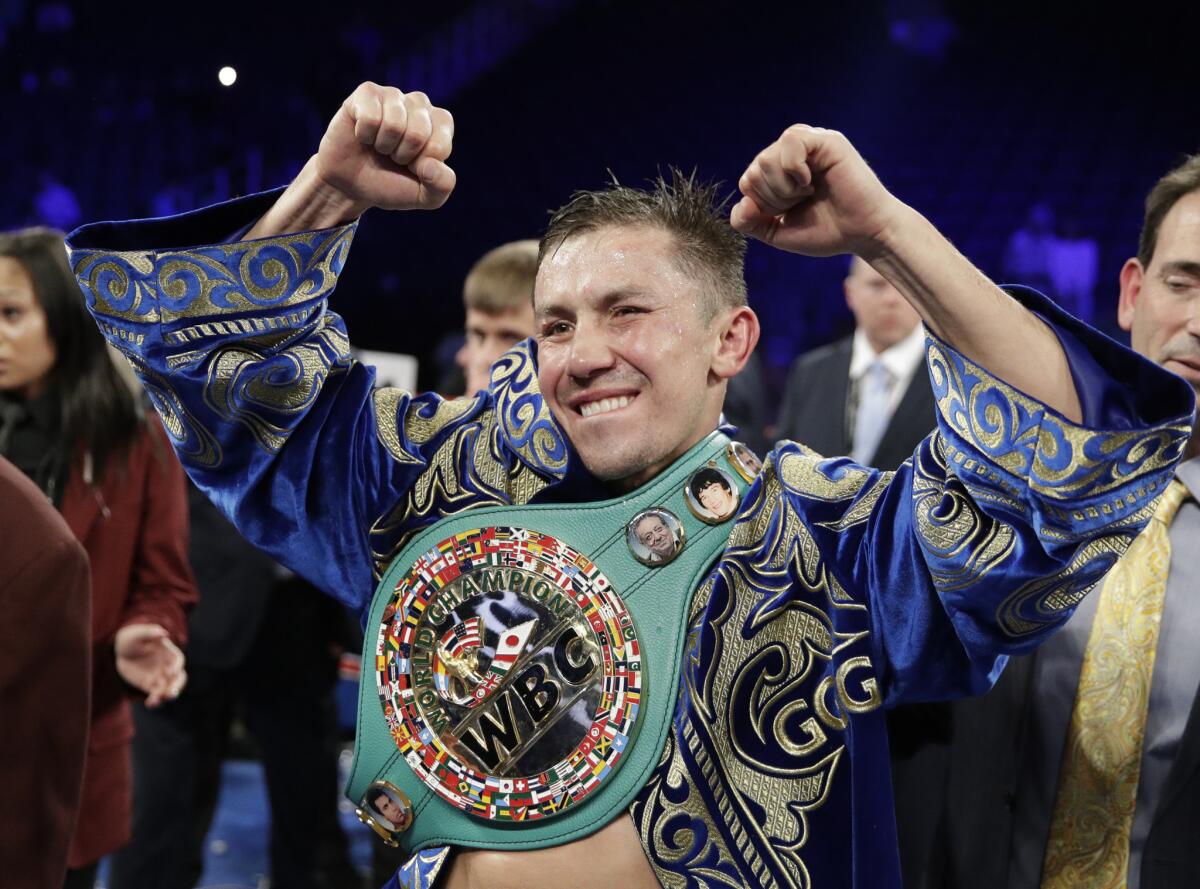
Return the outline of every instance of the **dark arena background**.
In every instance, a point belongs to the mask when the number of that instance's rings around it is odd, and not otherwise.
[[[932,219],[989,277],[1006,282],[1006,244],[1039,204],[1049,209],[1058,236],[1096,245],[1094,300],[1071,308],[1114,336],[1118,269],[1135,252],[1145,192],[1181,155],[1200,150],[1199,3],[1080,4],[1042,0],[891,0],[887,2],[656,2],[652,0],[447,0],[437,3],[193,3],[0,0],[0,61],[4,130],[0,146],[0,227],[46,224],[68,229],[87,221],[171,214],[286,183],[309,157],[339,103],[364,79],[424,92],[455,115],[457,191],[437,213],[367,213],[333,302],[358,348],[416,355],[420,388],[436,388],[461,336],[463,275],[482,252],[505,241],[540,236],[549,214],[576,189],[598,187],[610,176],[635,185],[672,165],[733,186],[752,157],[794,121],[846,132],[892,191]],[[807,259],[750,244],[746,268],[751,304],[762,320],[761,358],[769,422],[792,359],[853,329],[840,287],[845,261]],[[265,804],[252,776],[233,770],[217,823],[233,864],[210,863],[203,885],[253,886],[266,861]],[[350,815],[357,865],[365,867],[369,840]]]
[[[1179,154],[1200,148],[1194,37],[1200,13],[1191,3],[1091,7],[1052,2],[688,3],[548,0],[370,4],[241,4],[165,7],[158,3],[6,2],[0,5],[5,113],[0,221],[6,226],[162,215],[287,182],[309,155],[340,100],[365,78],[425,92],[455,113],[457,190],[446,208],[433,214],[368,214],[335,301],[359,347],[415,354],[420,360],[422,386],[435,384],[434,345],[461,325],[460,285],[469,264],[495,243],[540,234],[548,213],[576,188],[600,185],[610,171],[622,181],[638,183],[670,163],[733,184],[750,158],[790,122],[805,122],[844,130],[895,193],[925,213],[988,273],[1002,280],[1004,244],[1035,203],[1049,204],[1058,222],[1099,243],[1100,260],[1092,322],[1113,330],[1117,270],[1134,249],[1144,191]],[[842,263],[801,259],[752,245],[746,265],[752,304],[763,319],[762,359],[773,387],[794,355],[850,329],[838,284]],[[238,74],[229,88],[217,81],[224,65]]]

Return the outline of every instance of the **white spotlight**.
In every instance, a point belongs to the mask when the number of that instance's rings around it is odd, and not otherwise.
[[[218,73],[218,81],[224,86],[228,87],[233,85],[236,81],[238,75],[236,70],[232,67],[228,66],[223,66]]]

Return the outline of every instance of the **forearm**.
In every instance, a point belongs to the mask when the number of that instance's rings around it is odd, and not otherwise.
[[[1002,291],[968,261],[931,223],[913,209],[899,203],[892,221],[880,237],[878,249],[863,257],[896,287],[917,310],[928,328],[972,361],[1077,423],[1082,418],[1080,403],[1064,351],[1049,326]]]
[[[245,240],[249,240],[336,227],[353,221],[368,208],[366,204],[357,204],[346,198],[343,193],[326,185],[316,173],[316,158],[314,155],[305,165],[299,174],[273,205],[246,234]]]

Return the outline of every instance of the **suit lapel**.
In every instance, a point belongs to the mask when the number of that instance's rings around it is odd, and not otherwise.
[[[931,387],[925,368],[921,366],[917,368],[891,418],[876,453],[872,456],[871,465],[886,469],[894,468],[910,457],[918,442],[930,433],[936,427],[936,416]]]
[[[825,383],[831,399],[831,410],[836,419],[836,439],[839,446],[831,453],[824,456],[834,456],[848,454],[851,448],[851,433],[848,416],[849,374],[853,349],[853,337],[848,337],[839,342],[836,359],[830,366],[831,372],[829,379]]]

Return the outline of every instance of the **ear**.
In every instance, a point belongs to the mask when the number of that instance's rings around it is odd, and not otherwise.
[[[738,374],[749,359],[759,339],[760,327],[756,314],[747,306],[741,306],[726,313],[723,317],[719,317],[715,332],[717,337],[716,345],[709,371],[720,380],[727,380]]]
[[[1140,295],[1145,273],[1145,269],[1137,258],[1130,258],[1125,263],[1120,273],[1120,291],[1118,307],[1118,324],[1124,330],[1129,332],[1132,328],[1136,305]]]

